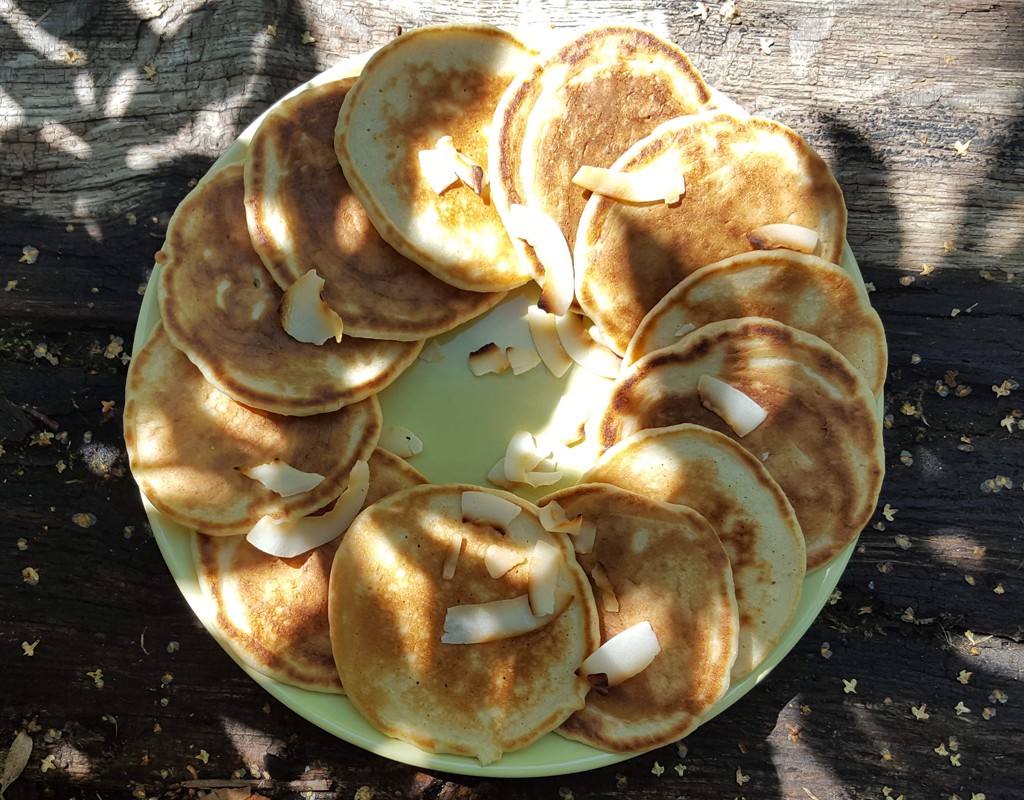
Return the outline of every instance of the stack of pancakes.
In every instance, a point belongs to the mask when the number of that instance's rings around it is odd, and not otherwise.
[[[444,25],[408,32],[373,54],[358,77],[320,81],[283,100],[265,117],[239,160],[213,169],[177,208],[156,263],[160,322],[129,369],[124,433],[136,481],[158,511],[192,530],[195,568],[213,626],[239,660],[284,683],[348,695],[355,709],[379,731],[429,751],[467,755],[487,764],[552,732],[616,753],[637,754],[678,740],[707,718],[729,687],[758,671],[794,620],[806,572],[830,563],[850,546],[873,513],[884,473],[878,406],[886,369],[885,336],[851,260],[844,261],[846,211],[841,191],[824,161],[799,135],[777,122],[748,116],[710,87],[681,50],[647,31],[613,24],[540,46],[486,25]],[[521,286],[550,280],[554,267],[509,222],[519,204],[545,216],[564,237],[574,265],[572,314],[584,315],[594,337],[621,363],[587,429],[594,456],[578,481],[532,502],[485,485],[437,484],[377,444],[386,421],[377,396],[417,360],[425,341],[476,320]],[[359,461],[369,462],[369,487],[356,520],[305,553],[282,558],[258,549],[245,536],[259,522],[283,525],[330,512]],[[652,627],[660,650],[639,673],[607,685],[580,666],[604,642],[642,622]],[[532,624],[517,632],[453,644],[448,621],[452,608],[518,601],[529,595]],[[299,340],[285,325],[284,297],[312,269],[323,282],[321,302],[341,324],[322,344]],[[677,199],[629,200],[573,183],[580,167],[597,168],[624,182],[674,174],[686,188]],[[762,413],[754,429],[739,431],[703,389],[709,379],[726,384]],[[250,476],[253,469],[277,461],[319,480],[292,492]],[[534,563],[554,571],[555,610],[534,607]],[[423,152],[452,156],[452,181],[439,189],[425,174]],[[515,515],[510,522],[472,516],[464,504],[476,492]],[[577,526],[549,524],[557,509]],[[497,548],[507,560],[502,572],[490,563]]]

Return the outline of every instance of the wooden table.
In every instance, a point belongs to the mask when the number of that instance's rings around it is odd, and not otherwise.
[[[750,0],[728,21],[714,3],[705,22],[684,2],[421,3],[377,2],[225,3],[143,0],[120,4],[81,0],[50,4],[0,0],[0,558],[0,752],[23,730],[33,737],[32,758],[6,798],[189,797],[223,786],[220,796],[478,798],[907,798],[1004,800],[1024,793],[1023,644],[1024,426],[1024,307],[1024,7],[1021,3],[787,0]],[[886,392],[886,481],[876,513],[833,597],[801,642],[761,686],[687,739],[685,753],[673,746],[591,773],[517,781],[487,780],[432,774],[380,758],[322,732],[275,701],[239,670],[195,620],[162,562],[127,467],[121,429],[123,386],[134,326],[154,255],[175,205],[246,124],[283,93],[340,58],[385,43],[402,29],[459,18],[564,27],[619,15],[662,32],[687,50],[709,81],[758,113],[779,119],[804,134],[833,167],[849,206],[849,237],[887,328],[891,367]]]

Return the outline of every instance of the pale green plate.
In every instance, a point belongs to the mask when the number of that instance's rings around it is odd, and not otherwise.
[[[519,430],[553,438],[567,425],[566,408],[592,406],[606,383],[575,367],[561,380],[553,378],[543,366],[516,377],[511,372],[474,378],[467,366],[467,354],[492,340],[503,347],[530,342],[524,311],[534,296],[529,288],[512,293],[506,301],[485,316],[437,339],[446,357],[438,363],[417,362],[380,396],[386,425],[404,425],[422,439],[425,449],[409,462],[433,482],[466,482],[484,484],[487,472],[502,455],[513,433]],[[242,664],[216,632],[202,600],[192,560],[189,531],[165,517],[143,498],[145,509],[162,554],[178,586],[201,622],[248,674],[278,700],[319,727],[355,745],[393,760],[431,770],[492,777],[539,777],[584,771],[624,761],[624,756],[608,753],[550,734],[525,749],[504,755],[499,762],[485,766],[470,758],[429,753],[381,734],[368,725],[343,696],[317,693],[279,683]],[[786,634],[757,671],[730,688],[724,697],[703,718],[711,719],[741,698],[783,659],[809,627],[833,591],[853,551],[854,542],[829,565],[806,576],[797,613]],[[574,482],[593,460],[594,452],[584,444],[561,453],[558,466],[566,470],[566,478],[555,487],[523,494],[531,499]],[[144,297],[135,336],[133,353],[138,351],[160,318],[155,289],[157,266]],[[345,60],[297,89],[358,73],[369,54]],[[260,116],[210,170],[242,159]],[[857,264],[847,246],[844,264],[863,286]]]

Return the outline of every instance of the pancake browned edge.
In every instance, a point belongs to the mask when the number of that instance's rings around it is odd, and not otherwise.
[[[335,152],[335,130],[341,105],[355,79],[349,78],[305,89],[276,106],[260,125],[249,144],[245,164],[245,210],[254,247],[278,285],[284,290],[313,267],[325,282],[323,296],[328,305],[343,318],[345,336],[412,341],[443,333],[495,306],[505,295],[469,292],[450,286],[394,250],[382,239],[346,181]]]
[[[615,686],[590,691],[584,708],[574,713],[558,730],[563,736],[615,753],[639,753],[677,741],[695,729],[728,688],[737,649],[739,627],[732,572],[727,554],[709,522],[692,508],[653,500],[617,487],[601,484],[583,484],[549,495],[541,504],[557,500],[570,519],[580,516],[598,527],[592,553],[578,555],[579,562],[590,578],[599,611],[603,642],[638,623],[649,622],[662,649],[645,669]],[[594,576],[600,567],[614,591],[614,602]]]
[[[516,496],[471,485],[429,485],[402,491],[366,509],[353,523],[340,545],[331,574],[330,621],[336,664],[353,706],[376,730],[430,752],[443,752],[474,757],[484,764],[528,745],[555,728],[583,704],[589,685],[574,671],[599,644],[600,634],[591,590],[565,534],[549,534],[540,524],[537,507]],[[442,643],[447,613],[450,607],[513,599],[528,593],[530,557],[538,540],[553,547],[558,570],[557,586],[567,594],[551,619],[540,628],[520,635],[476,644]],[[501,532],[489,525],[463,520],[462,493],[483,492],[519,507],[520,512]],[[490,576],[483,560],[490,545],[518,555],[522,562],[497,579]],[[465,537],[451,580],[442,579],[444,564],[457,536]]]
[[[346,487],[351,469],[357,460],[369,459],[381,430],[381,409],[375,396],[330,413],[304,417],[284,416],[258,411],[236,402],[205,380],[199,370],[170,341],[159,324],[143,347],[134,354],[127,374],[124,433],[132,473],[142,492],[158,510],[180,524],[213,535],[245,534],[265,515],[277,520],[310,514],[337,498]],[[325,480],[311,490],[284,498],[240,472],[238,468],[259,466],[276,458],[301,471],[323,475]]]
[[[580,218],[574,253],[576,296],[581,307],[599,326],[606,343],[622,355],[642,319],[668,291],[697,269],[730,256],[756,249],[747,235],[767,224],[788,223],[817,231],[819,256],[838,265],[844,248],[847,214],[842,192],[824,160],[796,133],[780,123],[755,117],[739,118],[723,112],[709,112],[668,121],[627,150],[612,167],[625,173],[645,170],[681,172],[685,179],[685,192],[677,203],[629,204],[595,194],[590,198]]]
[[[768,317],[813,334],[837,348],[862,373],[876,397],[882,392],[887,369],[887,348],[883,326],[877,313],[871,306],[866,293],[846,270],[815,256],[784,250],[743,253],[698,269],[666,294],[644,318],[631,340],[624,357],[626,365],[657,349],[676,343],[684,333],[713,321],[746,317]]]
[[[655,351],[622,372],[600,423],[600,444],[607,448],[637,431],[689,422],[712,428],[731,437],[761,461],[786,494],[795,511],[805,538],[808,571],[825,565],[856,539],[874,511],[885,471],[880,418],[870,387],[844,356],[819,338],[771,319],[751,318],[710,323],[685,336],[678,344]],[[704,374],[719,379],[746,395],[766,412],[766,419],[744,436],[738,436],[718,415],[705,407],[697,385]]]
[[[240,403],[278,414],[307,415],[329,412],[376,394],[414,363],[424,343],[344,338],[341,343],[329,338],[322,346],[298,341],[282,328],[279,311],[283,294],[271,278],[252,245],[244,212],[243,165],[237,162],[209,174],[179,205],[169,223],[165,242],[156,259],[161,266],[157,284],[160,313],[169,339],[202,371],[207,380]]]
[[[589,29],[539,58],[510,85],[495,112],[493,124],[495,138],[490,151],[491,192],[497,211],[507,221],[510,205],[522,203],[555,219],[572,249],[582,211],[590,193],[571,182],[580,166],[609,167],[629,147],[652,131],[659,123],[701,110],[710,100],[710,90],[683,50],[648,31],[633,26],[616,24]],[[544,269],[530,246],[517,238],[514,242],[534,278],[543,283]]]
[[[509,32],[484,24],[451,24],[418,28],[394,39],[371,57],[342,105],[337,124],[336,151],[347,180],[381,235],[396,249],[445,282],[469,291],[503,292],[528,282],[530,275],[521,264],[485,185],[478,194],[461,180],[438,194],[429,184],[420,165],[419,152],[433,149],[441,137],[450,135],[454,148],[479,168],[486,168],[492,114],[506,87],[536,52]]]
[[[336,693],[343,692],[332,653],[327,612],[330,569],[341,537],[288,560],[268,555],[247,542],[245,536],[215,537],[193,532],[192,551],[198,581],[207,608],[206,618],[211,621],[221,639],[242,662],[277,681],[309,690]],[[378,447],[369,458],[370,482],[364,507],[399,490],[428,482],[402,459]]]
[[[607,450],[581,478],[581,483],[608,483],[661,501],[692,507],[709,521],[722,543],[731,562],[739,614],[739,648],[731,679],[738,682],[756,669],[776,646],[794,618],[801,597],[806,560],[804,538],[791,502],[758,459],[726,435],[698,425],[683,424],[639,431]]]

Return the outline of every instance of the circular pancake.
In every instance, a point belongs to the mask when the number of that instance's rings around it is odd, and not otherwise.
[[[309,514],[338,497],[347,485],[349,473],[355,461],[370,458],[381,429],[381,412],[376,396],[325,414],[303,417],[289,417],[256,410],[236,402],[205,380],[200,371],[170,341],[159,324],[145,345],[134,355],[127,375],[124,432],[131,470],[144,495],[164,514],[183,525],[213,535],[245,534],[265,514],[276,520]],[[265,464],[276,457],[301,471],[323,475],[325,479],[314,489],[284,498],[237,469]]]
[[[555,219],[572,249],[577,233],[578,223],[589,193],[571,182],[580,165],[608,168],[625,150],[666,120],[698,112],[711,98],[709,87],[681,49],[646,30],[626,25],[607,25],[587,30],[548,54],[540,57],[510,85],[494,114],[495,139],[489,155],[493,203],[505,219],[512,204],[525,204]],[[531,247],[517,238],[514,243],[534,277],[540,281],[545,274]]]
[[[799,602],[805,570],[806,554],[803,535],[789,499],[757,458],[727,436],[699,425],[681,425],[639,431],[606,451],[582,477],[580,482],[610,484],[668,503],[690,506],[705,517],[715,530],[731,562],[739,615],[739,646],[731,677],[734,683],[754,671],[776,645],[794,617]]]
[[[531,275],[523,268],[486,189],[480,196],[460,181],[438,195],[423,178],[417,152],[432,149],[441,136],[451,136],[456,150],[486,169],[492,114],[506,87],[534,53],[511,33],[483,24],[456,24],[424,27],[398,36],[371,57],[342,105],[337,125],[336,152],[350,185],[379,232],[396,249],[451,286],[478,292],[503,292],[526,282]]]
[[[245,207],[253,245],[278,285],[284,290],[313,267],[326,282],[323,299],[343,318],[346,336],[413,341],[443,333],[493,307],[504,295],[462,291],[440,280],[393,249],[380,236],[345,179],[333,146],[340,105],[355,79],[349,78],[307,89],[281,102],[263,121],[250,142],[245,165]]]
[[[193,532],[192,549],[197,578],[208,610],[206,618],[212,620],[222,641],[248,666],[280,682],[315,691],[343,693],[331,649],[328,619],[328,590],[330,570],[342,536],[295,558],[283,559],[268,555],[247,542],[245,536],[215,537]],[[364,507],[403,488],[426,483],[426,479],[398,457],[378,447],[369,458],[370,484]]]
[[[570,519],[579,515],[598,526],[593,552],[577,558],[591,579],[601,622],[602,642],[638,623],[649,621],[662,649],[647,668],[616,686],[588,694],[585,708],[574,713],[558,730],[562,735],[612,752],[639,753],[675,742],[696,728],[705,712],[720,699],[730,685],[730,671],[737,653],[737,608],[730,562],[711,524],[690,507],[659,502],[616,487],[600,484],[583,484],[555,493],[541,503],[557,499]],[[592,573],[600,563],[615,590],[619,610],[608,612]]]
[[[629,344],[624,357],[627,364],[657,349],[676,343],[684,331],[718,320],[755,316],[771,318],[816,335],[836,348],[862,373],[876,396],[881,393],[886,376],[887,350],[883,325],[865,294],[845,270],[815,256],[783,250],[746,252],[698,269],[666,294],[644,318]]]
[[[847,216],[843,195],[826,163],[800,136],[780,123],[753,117],[741,119],[723,112],[707,112],[664,123],[622,155],[612,168],[626,172],[671,170],[684,174],[686,191],[677,204],[627,204],[597,195],[592,196],[582,214],[574,250],[577,300],[584,311],[599,325],[606,343],[622,355],[645,314],[676,284],[701,267],[754,248],[746,234],[768,223],[790,223],[818,231],[821,258],[839,264],[844,243]]]
[[[297,341],[283,329],[278,314],[283,293],[270,277],[252,245],[245,219],[242,163],[222,168],[202,181],[180,204],[170,222],[165,243],[157,259],[162,266],[158,281],[158,293],[161,315],[169,339],[191,359],[211,383],[240,403],[279,414],[306,415],[326,413],[376,394],[414,362],[424,343],[367,340],[345,336],[340,344],[331,338],[322,346]]]
[[[751,318],[710,323],[685,336],[678,344],[657,350],[634,363],[620,375],[600,423],[600,445],[607,448],[639,430],[690,422],[721,431],[759,458],[790,500],[805,537],[808,571],[822,566],[855,540],[873,512],[880,491],[884,469],[881,424],[873,394],[861,375],[834,348],[812,335],[770,319]],[[696,387],[702,374],[712,375],[746,394],[767,412],[766,420],[744,437],[738,437],[719,416],[703,407]]]
[[[589,685],[574,672],[600,642],[597,613],[586,576],[577,563],[567,536],[544,531],[534,505],[513,495],[467,484],[419,486],[393,495],[363,511],[348,530],[337,553],[331,576],[330,620],[335,659],[350,700],[363,717],[379,731],[430,752],[444,752],[476,757],[482,764],[496,760],[504,752],[522,748],[556,727],[583,705]],[[514,598],[527,592],[530,553],[539,539],[556,547],[560,561],[558,585],[572,597],[564,611],[537,631],[480,644],[445,644],[441,640],[448,607]],[[488,525],[462,522],[462,491],[489,491],[522,508],[504,535]],[[484,565],[484,553],[491,544],[516,550],[527,560],[498,579],[490,577]],[[454,533],[466,535],[453,578],[442,580],[442,568]]]

